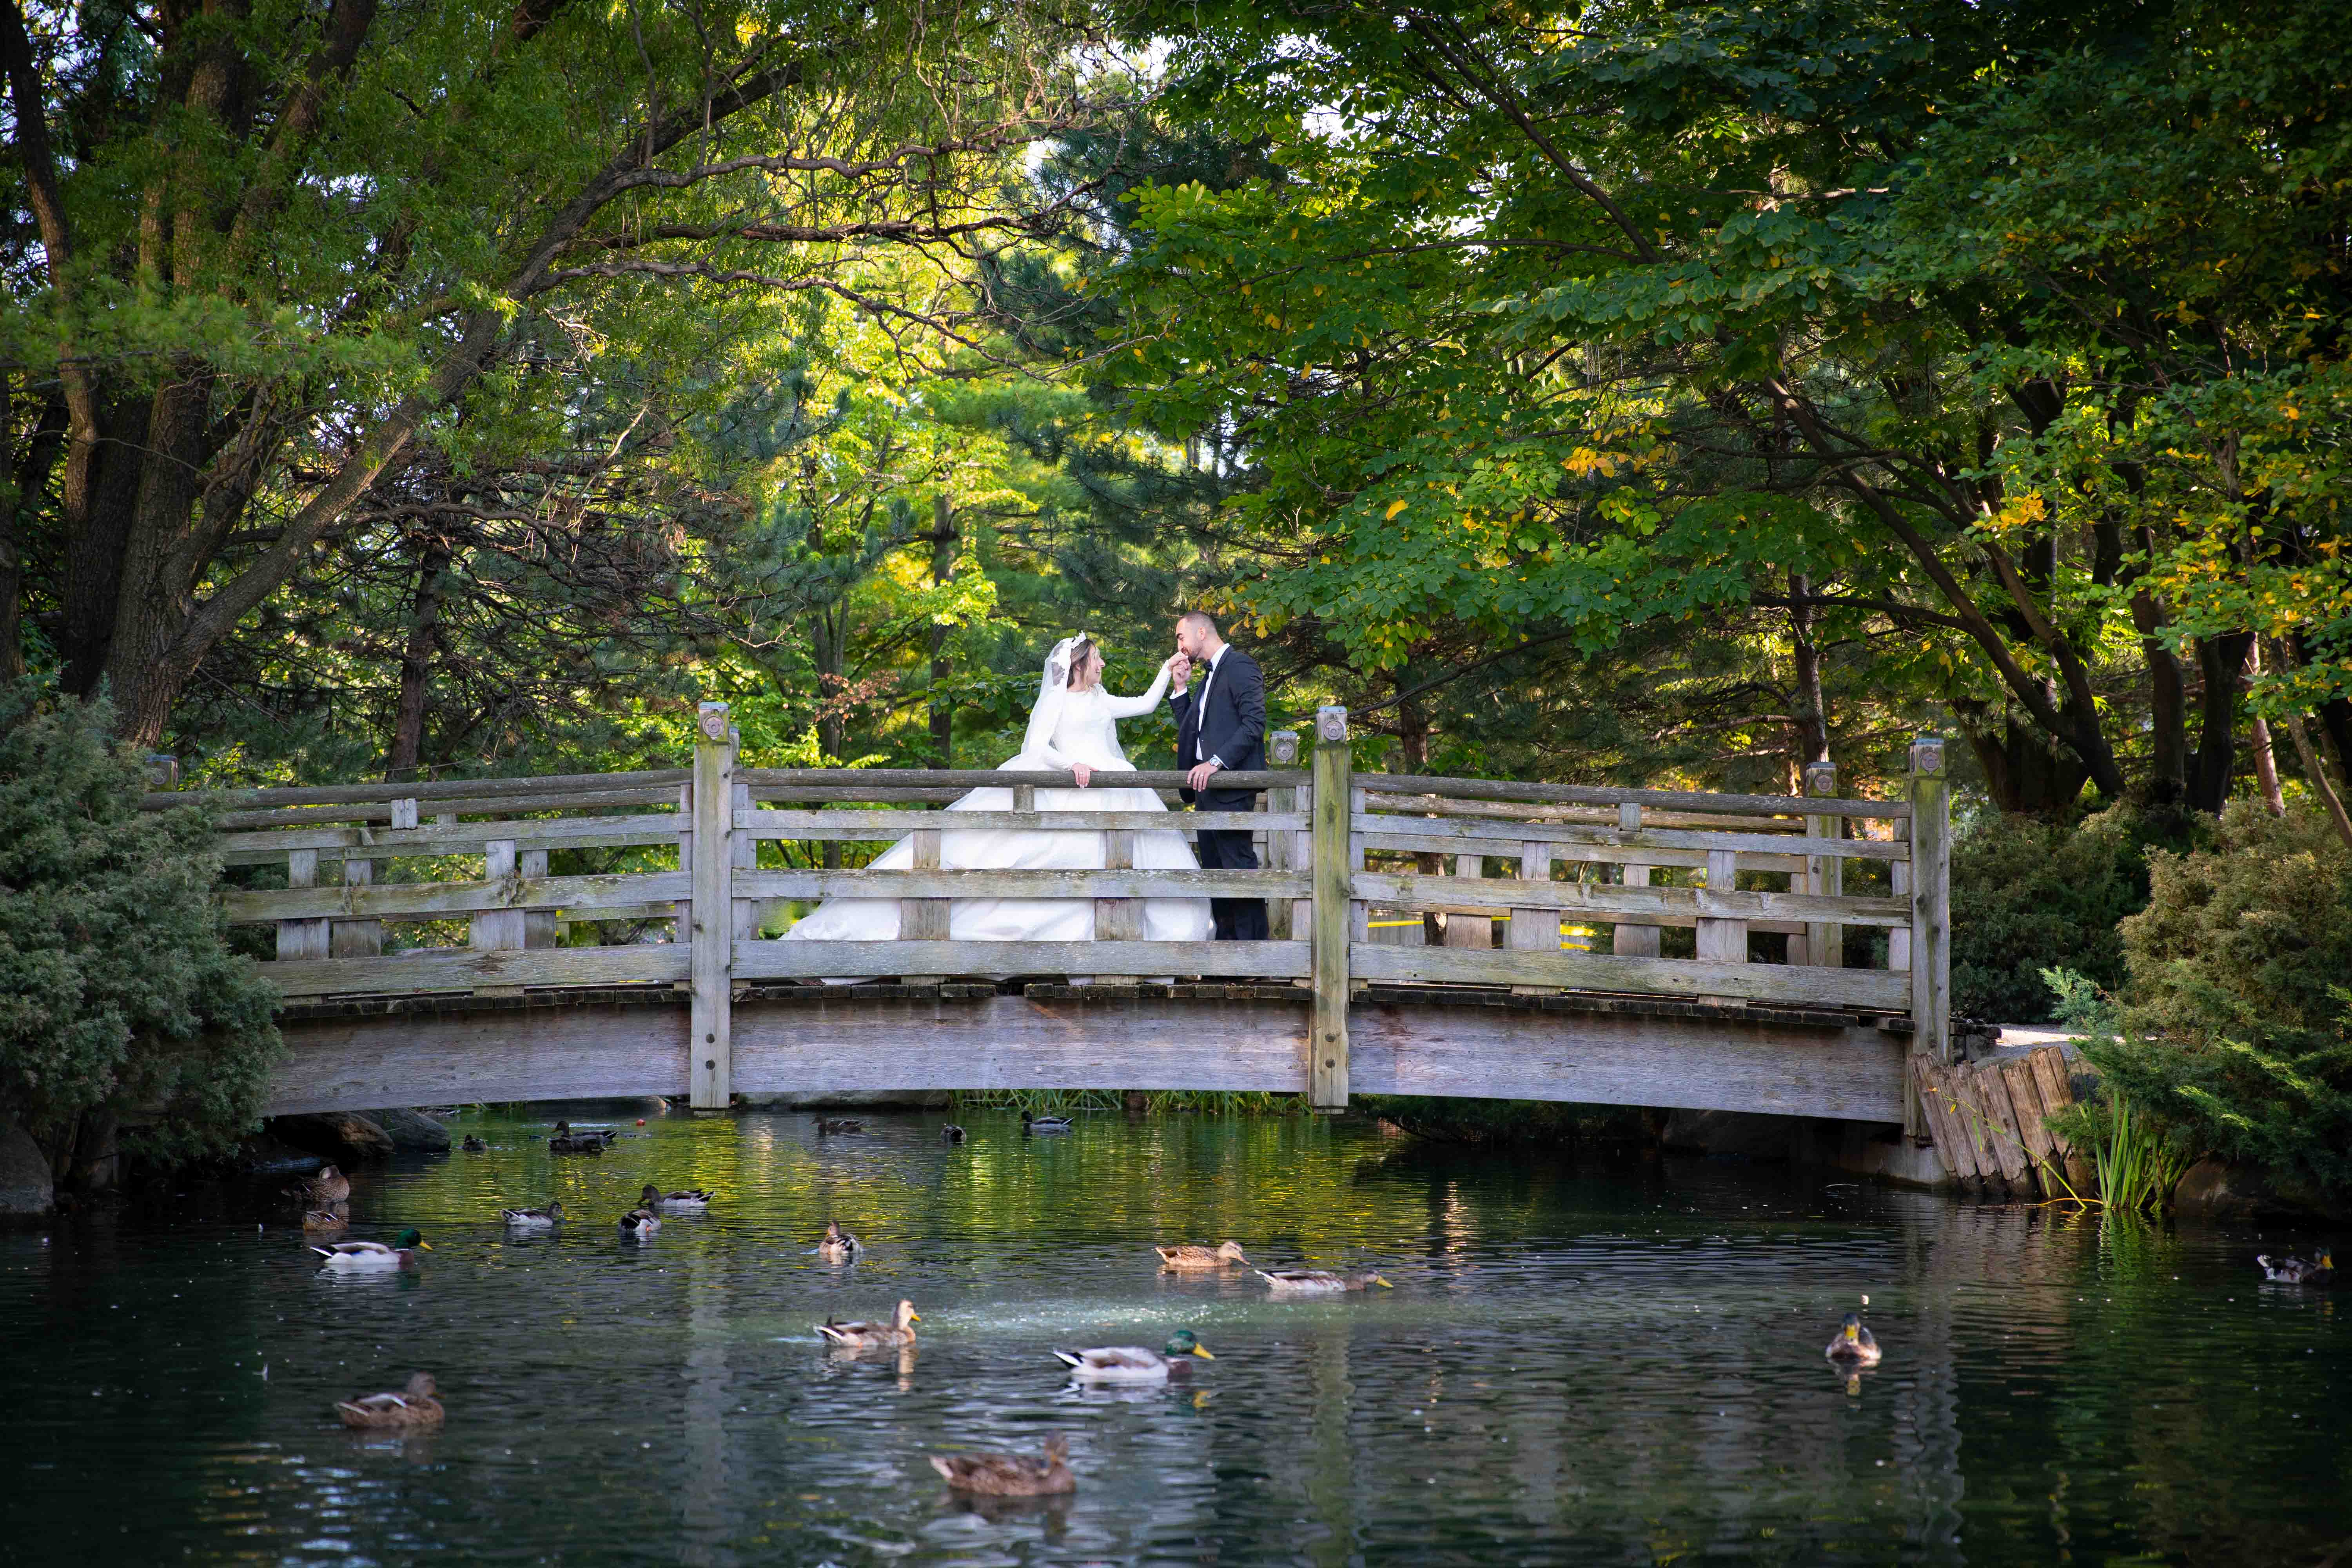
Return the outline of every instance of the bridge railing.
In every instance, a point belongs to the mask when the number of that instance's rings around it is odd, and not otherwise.
[[[1222,781],[1261,792],[1259,811],[1223,822],[1144,810],[1038,811],[1035,790],[1073,785],[1066,773],[741,769],[726,706],[704,704],[692,769],[634,773],[243,792],[225,802],[221,851],[229,865],[283,864],[289,886],[224,893],[231,921],[276,926],[276,959],[263,967],[290,1000],[670,984],[691,993],[694,1103],[727,1103],[731,1005],[739,985],[882,978],[925,984],[964,975],[1296,983],[1311,1011],[1308,1089],[1317,1104],[1345,1104],[1349,999],[1365,986],[1482,986],[1532,996],[1570,992],[1874,1015],[1911,1031],[1915,1051],[1948,1058],[1948,837],[1941,742],[1919,742],[1901,798],[1841,799],[1827,763],[1808,771],[1805,796],[1739,795],[1353,773],[1345,710],[1320,710],[1307,769],[1296,734],[1270,736],[1273,769]],[[1093,941],[981,942],[950,940],[950,904],[971,898],[1090,900]],[[1043,829],[1102,835],[1098,868],[958,868],[941,850],[957,831]],[[1144,900],[1213,897],[1266,900],[1272,939],[1259,943],[1145,941]],[[897,941],[772,941],[761,927],[779,904],[845,899],[896,903]],[[1261,846],[1257,871],[1137,867],[1138,835],[1248,826]],[[462,922],[466,945],[385,950],[386,922]],[[640,939],[619,946],[562,942],[563,924],[627,919]],[[625,852],[620,870],[551,876],[550,855],[582,848]],[[1397,918],[1439,928],[1418,946],[1371,939]],[[1180,775],[1141,771],[1097,784],[1172,794]],[[1008,790],[1003,810],[940,810],[982,787]],[[887,868],[863,863],[902,840],[910,863]]]

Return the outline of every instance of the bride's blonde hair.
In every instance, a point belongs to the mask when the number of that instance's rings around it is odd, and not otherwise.
[[[1066,688],[1075,689],[1077,680],[1096,646],[1090,636],[1082,635],[1070,649],[1068,665],[1065,676]]]

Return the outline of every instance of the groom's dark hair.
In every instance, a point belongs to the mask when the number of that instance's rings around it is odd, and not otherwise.
[[[1217,624],[1213,617],[1204,611],[1193,609],[1184,612],[1179,618],[1181,623],[1189,623],[1213,636],[1220,635]]]

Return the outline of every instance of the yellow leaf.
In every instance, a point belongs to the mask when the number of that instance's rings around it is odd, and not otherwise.
[[[1391,520],[1402,511],[1406,509],[1409,503],[1406,500],[1399,499],[1391,502],[1386,511],[1384,520]]]

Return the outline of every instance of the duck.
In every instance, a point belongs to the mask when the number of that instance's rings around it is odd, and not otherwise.
[[[1858,1314],[1849,1312],[1844,1316],[1838,1332],[1823,1352],[1827,1359],[1860,1366],[1874,1366],[1880,1362],[1883,1352],[1870,1331],[1862,1325]]]
[[[1055,1350],[1053,1353],[1069,1368],[1074,1378],[1097,1382],[1148,1383],[1166,1382],[1171,1372],[1185,1364],[1181,1358],[1216,1359],[1190,1330],[1179,1330],[1171,1338],[1160,1352],[1138,1346],[1101,1347],[1073,1352]]]
[[[1155,1247],[1164,1271],[1184,1271],[1218,1269],[1232,1264],[1248,1265],[1243,1247],[1237,1241],[1228,1240],[1214,1247],[1193,1245],[1181,1245],[1171,1247]]]
[[[418,1252],[433,1250],[417,1229],[412,1227],[400,1233],[393,1245],[365,1240],[340,1242],[330,1247],[312,1247],[324,1261],[321,1267],[336,1272],[384,1272],[415,1268]]]
[[[350,1180],[332,1164],[325,1164],[314,1174],[299,1184],[285,1189],[286,1195],[306,1198],[314,1208],[324,1209],[348,1202],[352,1191]]]
[[[336,1234],[347,1228],[349,1222],[346,1215],[332,1209],[320,1209],[306,1212],[302,1217],[302,1228],[306,1234]]]
[[[1066,1436],[1055,1433],[1045,1437],[1042,1457],[991,1453],[930,1456],[929,1462],[951,1489],[987,1496],[1026,1497],[1067,1493],[1075,1489],[1075,1479],[1067,1465],[1068,1445]]]
[[[958,1145],[963,1143],[967,1136],[966,1130],[960,1125],[950,1123],[943,1126],[941,1130],[941,1142],[946,1144]]]
[[[820,1119],[816,1124],[818,1132],[822,1135],[835,1135],[860,1132],[865,1129],[865,1123],[861,1121],[843,1119],[830,1121]]]
[[[828,1342],[843,1348],[863,1349],[913,1345],[917,1337],[912,1325],[920,1321],[909,1300],[900,1300],[891,1323],[866,1321],[837,1322],[831,1319],[814,1328]]]
[[[1024,1134],[1055,1134],[1070,1132],[1074,1123],[1069,1117],[1062,1116],[1034,1117],[1025,1110],[1021,1115]]]
[[[1362,1291],[1373,1287],[1393,1289],[1392,1285],[1375,1269],[1362,1268],[1344,1273],[1313,1269],[1255,1270],[1274,1292],[1306,1295],[1324,1295]]]
[[[407,1427],[441,1425],[446,1414],[437,1396],[437,1386],[432,1374],[421,1372],[412,1374],[402,1393],[376,1393],[337,1403],[334,1407],[345,1426],[359,1428]]]
[[[619,1233],[625,1237],[641,1240],[649,1238],[659,1229],[662,1222],[656,1214],[648,1209],[641,1207],[631,1211],[618,1221]]]
[[[667,1208],[683,1210],[706,1210],[716,1195],[714,1192],[699,1189],[682,1189],[664,1193],[652,1184],[646,1184],[640,1192],[640,1206],[648,1209]]]
[[[2291,1256],[2282,1256],[2274,1258],[2267,1255],[2259,1255],[2256,1260],[2269,1280],[2331,1289],[2336,1281],[2331,1247],[2320,1247],[2309,1260]]]
[[[574,1133],[567,1121],[558,1121],[547,1143],[551,1153],[580,1153],[601,1154],[616,1135],[608,1131],[590,1130]]]
[[[815,1249],[822,1260],[835,1263],[853,1261],[866,1249],[861,1240],[840,1227],[837,1221],[828,1221],[825,1234]]]
[[[466,1152],[487,1152],[488,1145],[478,1136],[469,1133],[463,1138],[461,1147]]]
[[[506,1225],[518,1228],[541,1228],[552,1226],[563,1221],[564,1214],[560,1201],[552,1201],[543,1208],[503,1209],[500,1214]]]

